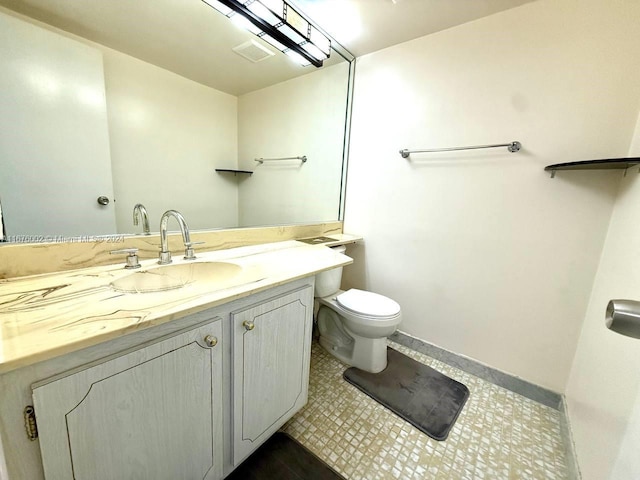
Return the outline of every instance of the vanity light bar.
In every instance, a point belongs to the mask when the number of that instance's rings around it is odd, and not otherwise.
[[[303,65],[312,64],[317,67],[321,67],[324,60],[330,57],[331,44],[330,40],[284,0],[201,0],[205,3],[234,21],[239,23],[248,30],[284,53],[300,60]]]

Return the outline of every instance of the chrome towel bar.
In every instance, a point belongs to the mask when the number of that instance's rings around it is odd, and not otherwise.
[[[445,148],[432,149],[418,150],[412,150],[404,149],[399,151],[399,152],[403,158],[407,158],[413,153],[431,153],[438,152],[455,151],[464,150],[483,149],[490,148],[507,147],[508,151],[512,153],[518,152],[522,147],[521,143],[517,141],[514,141],[509,143],[501,144],[482,145],[476,146],[457,147]]]
[[[303,156],[286,157],[276,158],[256,158],[253,160],[261,164],[265,162],[272,161],[293,160],[301,160],[304,164],[307,160],[307,156],[305,155]]]

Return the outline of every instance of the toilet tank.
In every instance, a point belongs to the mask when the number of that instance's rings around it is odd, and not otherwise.
[[[325,297],[337,292],[340,288],[343,267],[340,267],[322,272],[315,275],[315,291],[314,295],[317,297]],[[340,245],[342,246],[332,247],[332,249],[339,253],[344,254],[346,250],[346,246]]]

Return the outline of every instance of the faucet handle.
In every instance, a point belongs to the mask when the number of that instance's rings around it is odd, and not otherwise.
[[[185,252],[184,259],[187,260],[191,260],[196,259],[195,253],[193,247],[193,245],[198,245],[206,243],[204,241],[200,241],[198,242],[187,242],[183,245],[185,245]]]
[[[110,250],[110,254],[127,254],[125,269],[131,269],[140,268],[141,266],[139,262],[138,255],[138,248],[128,248],[111,251]]]

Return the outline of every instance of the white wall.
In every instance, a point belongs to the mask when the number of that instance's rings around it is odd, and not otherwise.
[[[365,245],[350,249],[357,263],[345,269],[344,287],[357,286],[390,296],[402,305],[404,318],[400,330],[560,392],[564,391],[620,178],[621,172],[560,172],[553,181],[542,169],[546,164],[626,155],[638,112],[640,66],[639,3],[598,0],[541,0],[483,19],[358,58],[345,223],[345,232],[363,234]],[[402,148],[427,148],[521,141],[525,151],[512,155],[504,149],[448,154],[415,155],[404,161],[397,152]]]
[[[575,441],[578,461],[585,480],[594,479],[634,480],[640,477],[640,459],[638,455],[638,441],[640,437],[640,341],[622,336],[605,328],[604,314],[607,303],[614,298],[640,299],[640,181],[636,167],[629,170],[627,177],[623,179],[616,202],[578,346],[566,393],[569,415]],[[640,116],[630,154],[640,157]]]
[[[237,168],[237,97],[213,89],[127,55],[101,46],[104,52],[105,77],[118,232],[142,232],[142,226],[134,227],[132,223],[132,208],[137,203],[143,203],[149,212],[152,231],[158,231],[160,217],[166,210],[175,209],[182,213],[191,229],[238,226],[238,204],[237,185],[233,179],[215,172],[215,168]],[[170,221],[170,229],[176,229],[176,225]]]
[[[253,176],[239,179],[239,226],[299,223],[334,220],[338,218],[342,168],[342,158],[347,92],[348,64],[344,62],[239,97],[238,112],[239,164],[242,169],[254,171]],[[297,160],[256,164],[254,158],[275,158],[306,155],[309,159],[304,164]]]

